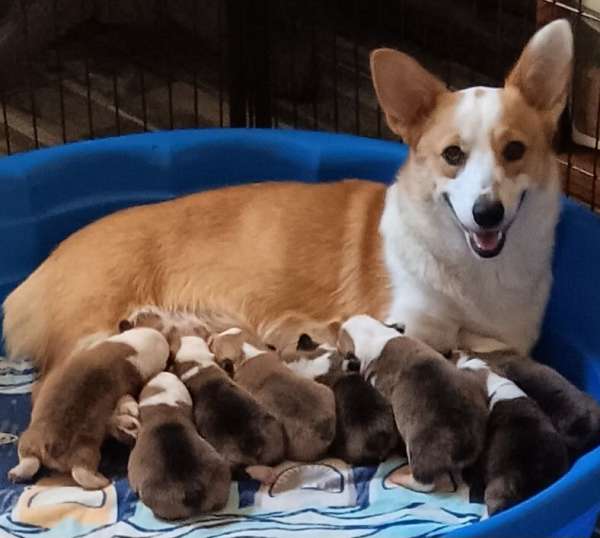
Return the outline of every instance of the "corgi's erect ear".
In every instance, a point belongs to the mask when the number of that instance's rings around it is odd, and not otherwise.
[[[565,105],[566,101],[572,72],[573,54],[573,35],[570,25],[565,19],[552,22],[535,33],[526,46],[515,66],[507,78],[505,86],[517,88],[528,104],[538,111],[549,114],[549,118],[554,127]]]
[[[443,83],[431,74],[411,57],[401,52],[391,49],[377,49],[370,54],[371,73],[376,94],[390,129],[410,145],[416,145],[422,133],[424,123],[435,107],[439,96],[447,91]]]

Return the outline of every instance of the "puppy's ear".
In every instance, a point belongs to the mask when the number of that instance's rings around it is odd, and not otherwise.
[[[311,351],[317,348],[319,344],[313,341],[311,337],[306,333],[300,334],[297,344],[297,351]]]
[[[121,333],[134,328],[134,325],[130,321],[126,319],[122,319],[119,323],[118,325],[118,329],[119,333]]]
[[[181,337],[178,330],[174,327],[169,330],[166,336],[166,339],[169,345],[170,355],[170,361],[174,361],[177,354],[181,346]]]
[[[333,321],[331,321],[328,325],[328,329],[334,338],[337,338],[341,328],[341,321],[337,320]]]

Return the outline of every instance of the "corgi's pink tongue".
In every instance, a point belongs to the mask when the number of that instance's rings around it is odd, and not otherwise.
[[[497,248],[501,239],[501,232],[497,231],[492,232],[486,232],[472,233],[471,235],[475,243],[479,249],[486,251],[492,251]]]

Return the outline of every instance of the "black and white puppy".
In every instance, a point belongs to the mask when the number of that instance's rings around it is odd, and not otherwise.
[[[390,454],[401,447],[391,405],[382,394],[360,375],[360,362],[353,356],[344,357],[336,348],[328,345],[315,343],[308,334],[302,334],[298,341],[296,352],[286,357],[287,365],[298,375],[313,379],[330,387],[334,393],[336,408],[336,435],[330,451],[333,455],[355,465],[378,463],[386,459]]]
[[[512,351],[498,351],[486,353],[478,353],[477,357],[484,361],[493,371],[515,382],[530,398],[534,399],[549,418],[556,429],[563,437],[569,450],[571,461],[600,444],[600,406],[593,398],[576,387],[555,370],[532,359]]]

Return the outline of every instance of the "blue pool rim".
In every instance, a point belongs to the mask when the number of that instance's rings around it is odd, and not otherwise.
[[[351,177],[390,182],[397,168],[407,157],[407,149],[402,144],[352,136],[299,131],[236,129],[206,129],[142,134],[82,142],[0,158],[0,281],[0,301],[41,262],[60,241],[80,227],[104,215],[125,207],[162,200],[210,188],[261,180],[299,180],[315,182]],[[586,209],[571,201],[564,200],[554,262],[555,282],[542,333],[535,355],[555,368],[600,400],[600,304],[600,220]],[[564,477],[545,491],[514,508],[480,523],[460,529],[448,535],[455,537],[581,537],[590,535],[600,508],[600,449],[596,449],[580,459]]]

